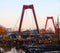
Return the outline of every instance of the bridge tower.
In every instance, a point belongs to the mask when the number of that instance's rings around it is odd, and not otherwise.
[[[53,17],[47,17],[45,27],[45,31],[46,33],[47,24],[49,19],[51,19],[55,30],[56,32],[56,25],[55,25]],[[54,31],[53,33],[55,33]]]
[[[39,29],[37,21],[35,12],[33,4],[29,5],[23,5],[23,7],[21,17],[19,28],[19,32],[21,32],[22,23],[25,10],[28,9],[32,9],[33,14],[35,22],[37,29],[37,30],[39,34]]]

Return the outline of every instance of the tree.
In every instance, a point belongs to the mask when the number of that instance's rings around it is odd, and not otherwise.
[[[1,26],[0,27],[0,35],[5,35],[6,33],[7,32],[5,27]]]

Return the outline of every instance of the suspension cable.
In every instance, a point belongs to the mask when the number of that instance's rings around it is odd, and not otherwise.
[[[16,22],[13,28],[14,30],[17,24],[20,19],[20,17],[19,17]]]

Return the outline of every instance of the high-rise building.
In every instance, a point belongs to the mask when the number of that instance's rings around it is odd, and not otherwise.
[[[56,32],[59,39],[60,39],[60,32],[59,21],[59,15],[57,18],[56,28]]]

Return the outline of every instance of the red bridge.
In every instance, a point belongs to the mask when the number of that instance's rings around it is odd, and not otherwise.
[[[32,9],[33,14],[36,26],[38,33],[40,33],[41,34],[46,33],[47,24],[49,19],[51,19],[55,30],[56,30],[56,28],[53,17],[47,17],[45,27],[44,32],[40,32],[37,21],[35,12],[33,4],[29,5],[23,5],[23,7],[21,17],[19,28],[19,32],[21,32],[22,22],[23,21],[24,11],[27,9]],[[55,33],[54,31],[53,33]]]

